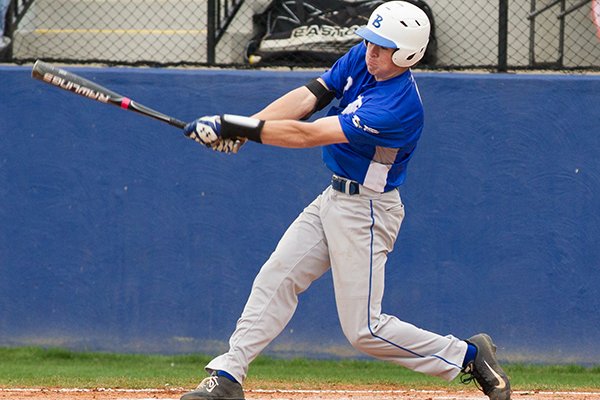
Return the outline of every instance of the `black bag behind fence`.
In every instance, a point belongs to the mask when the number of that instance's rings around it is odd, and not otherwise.
[[[274,0],[263,13],[253,15],[253,20],[255,36],[249,42],[246,49],[246,60],[253,65],[289,65],[291,60],[299,66],[329,65],[362,39],[353,33],[357,28],[367,24],[371,12],[385,1],[303,0]],[[437,44],[435,34],[435,23],[431,9],[424,0],[407,0],[421,8],[429,17],[431,24],[430,41],[426,52],[420,63],[432,66],[436,64]]]

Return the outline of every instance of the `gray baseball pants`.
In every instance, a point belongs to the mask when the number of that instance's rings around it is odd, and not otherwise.
[[[379,359],[386,360],[426,374],[452,380],[459,374],[467,348],[467,343],[452,336],[443,336],[420,329],[393,316],[381,313],[381,305],[384,288],[384,272],[388,253],[392,251],[404,214],[404,208],[398,190],[380,194],[361,186],[360,194],[350,195],[328,188],[304,210],[288,229],[272,254],[255,279],[250,296],[229,343],[230,347],[228,352],[213,359],[206,367],[206,371],[225,370],[241,383],[246,378],[249,365],[271,341],[279,335],[292,317],[298,304],[298,296],[331,267],[339,321],[346,337],[357,350]]]

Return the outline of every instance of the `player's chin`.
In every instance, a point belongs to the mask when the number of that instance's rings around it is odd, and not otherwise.
[[[371,75],[375,75],[378,70],[377,65],[372,63],[367,62],[367,69],[368,71]]]

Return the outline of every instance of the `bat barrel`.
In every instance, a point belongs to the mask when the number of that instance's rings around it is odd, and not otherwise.
[[[32,69],[32,77],[60,88],[91,99],[104,103],[112,104],[124,109],[137,112],[141,114],[167,123],[178,128],[183,129],[186,123],[145,106],[89,80],[68,71],[56,67],[40,60],[36,60]]]

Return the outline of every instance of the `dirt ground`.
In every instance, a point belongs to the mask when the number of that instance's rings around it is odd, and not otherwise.
[[[488,399],[481,392],[473,390],[465,391],[425,390],[421,391],[413,390],[318,390],[250,390],[245,393],[248,400],[260,399],[267,400],[391,400],[484,400]],[[177,400],[187,390],[183,389],[162,390],[158,389],[130,390],[126,389],[67,389],[49,388],[33,389],[1,388],[0,393],[0,400],[10,399],[15,400],[108,400]],[[600,392],[527,392],[515,391],[512,396],[512,400],[600,400]]]

